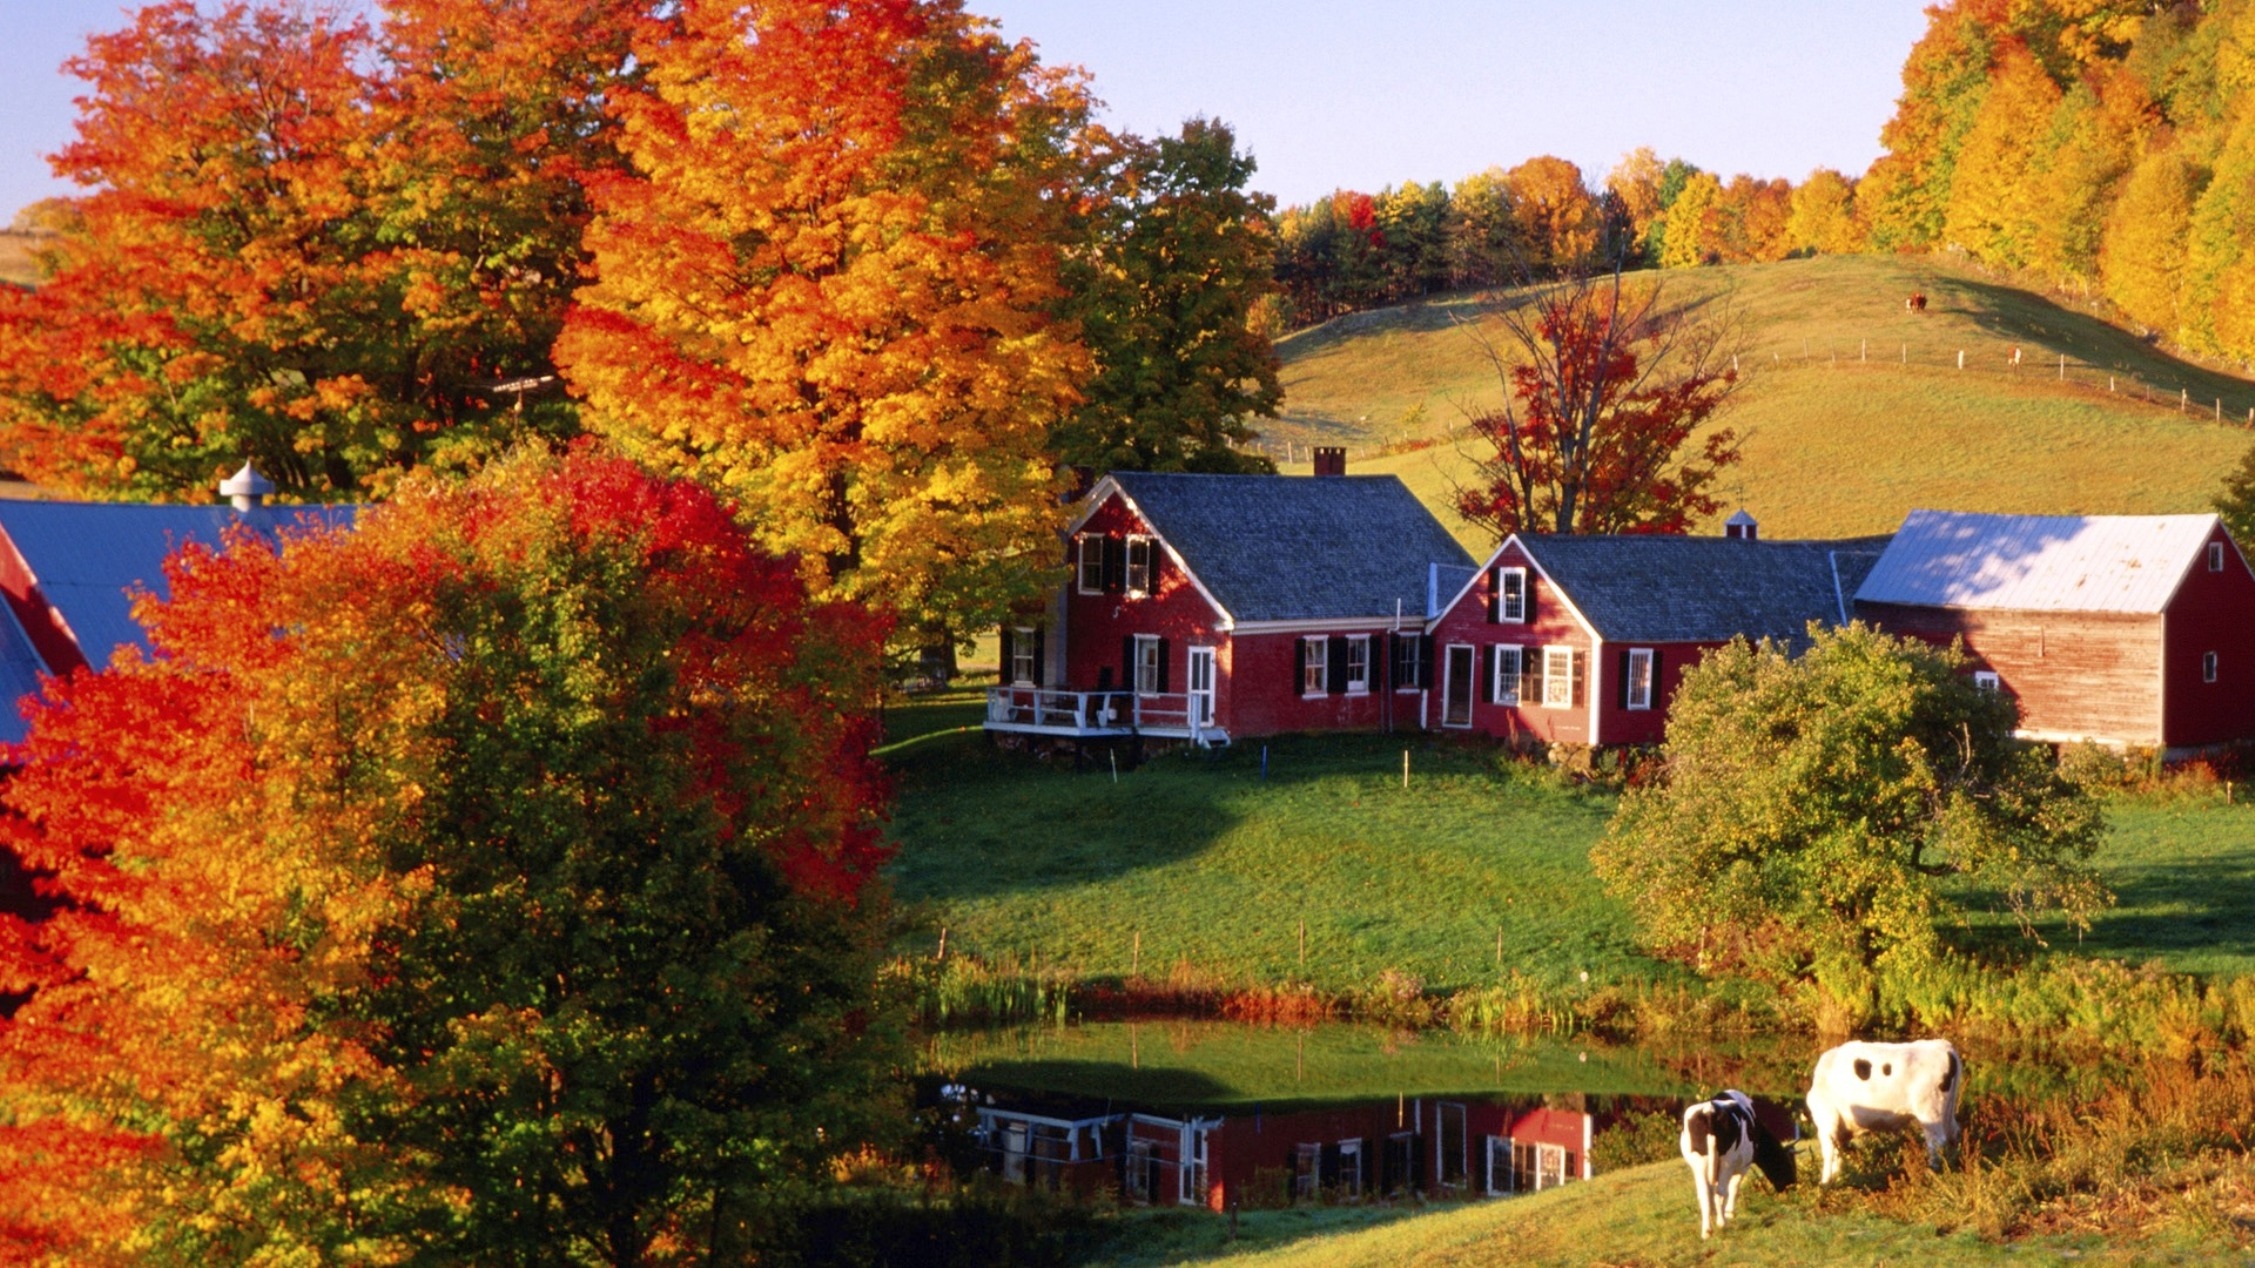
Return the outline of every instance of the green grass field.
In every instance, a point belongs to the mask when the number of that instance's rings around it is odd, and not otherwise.
[[[1650,1265],[1981,1264],[2067,1261],[2106,1264],[2245,1264],[2247,1235],[2220,1212],[2205,1220],[2190,1211],[2151,1236],[2131,1239],[2065,1235],[2028,1236],[2004,1242],[1870,1213],[1853,1193],[1820,1194],[1806,1185],[1779,1196],[1750,1185],[1735,1223],[1714,1241],[1700,1242],[1689,1176],[1680,1161],[1632,1168],[1525,1197],[1463,1205],[1296,1209],[1244,1213],[1233,1245],[1225,1218],[1177,1210],[1122,1216],[1113,1236],[1087,1262],[1124,1265],[1205,1264],[1238,1268],[1396,1268],[1516,1268],[1520,1265]]]
[[[1389,969],[1437,989],[1494,982],[1500,968],[1550,983],[1669,978],[1677,971],[1641,956],[1631,944],[1629,911],[1597,888],[1586,855],[1613,810],[1610,795],[1566,786],[1487,749],[1417,736],[1286,737],[1271,741],[1265,781],[1259,743],[1213,753],[1178,750],[1120,775],[995,751],[977,733],[940,736],[897,752],[896,887],[931,931],[946,925],[953,947],[986,958],[1055,965],[1094,977],[1165,977],[1181,966],[1226,983],[1308,983],[1328,992],[1364,988]],[[2097,863],[2120,899],[2082,939],[2055,924],[2042,927],[2055,948],[2206,974],[2255,973],[2255,807],[2189,793],[2164,799],[2123,797],[2109,803],[2110,834]],[[979,707],[966,693],[889,711],[895,738],[976,722]],[[1411,789],[1401,789],[1401,754],[1411,752]],[[1994,937],[2003,919],[1980,918],[1975,929]]]
[[[1777,537],[1849,535],[1891,530],[1913,506],[2029,513],[2161,513],[2205,510],[2224,473],[2255,439],[2246,426],[2255,383],[2177,360],[2088,313],[1933,262],[1881,257],[1821,258],[1669,274],[1664,283],[1686,297],[1729,303],[1743,315],[1745,384],[1720,422],[1744,437],[1744,459],[1717,483],[1726,507],[1744,505]],[[1466,323],[1478,320],[1477,300],[1463,298],[1350,316],[1284,338],[1286,417],[1265,430],[1274,442],[1347,444],[1355,471],[1398,473],[1477,552],[1490,544],[1445,511],[1453,488],[1470,476],[1469,459],[1447,438],[1461,428],[1463,412],[1499,402],[1502,391]],[[1922,287],[1933,302],[1922,317],[1904,312],[1902,298]],[[1380,456],[1380,448],[1406,441],[1440,441],[1432,448]],[[2196,406],[2179,414],[2180,391]],[[2226,426],[2212,419],[2219,399]]]

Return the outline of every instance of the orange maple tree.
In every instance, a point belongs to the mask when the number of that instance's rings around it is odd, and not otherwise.
[[[1089,358],[1069,325],[1057,319],[1059,253],[1087,173],[1074,152],[1089,107],[1076,76],[1041,68],[1028,45],[1008,45],[952,0],[780,0],[755,6],[687,0],[670,21],[645,23],[635,43],[648,89],[617,103],[635,173],[596,184],[599,213],[588,233],[596,270],[557,347],[569,382],[586,397],[592,426],[644,459],[702,477],[742,504],[747,522],[769,548],[796,552],[823,593],[864,599],[901,615],[903,630],[925,642],[990,626],[1052,581],[1060,494],[1047,431],[1076,401]]]
[[[31,1259],[394,1260],[411,1252],[469,1261],[557,1254],[636,1264],[657,1244],[706,1246],[735,1229],[745,1195],[866,1138],[882,1112],[887,1027],[872,997],[883,900],[870,886],[884,857],[868,710],[883,624],[854,608],[811,603],[792,562],[750,548],[727,510],[703,489],[584,448],[560,459],[523,452],[460,484],[418,477],[353,529],[184,551],[167,566],[171,598],[138,604],[155,653],[50,684],[5,793],[4,838],[61,906],[42,921],[0,917],[0,990],[30,996],[0,1028],[0,1234]]]

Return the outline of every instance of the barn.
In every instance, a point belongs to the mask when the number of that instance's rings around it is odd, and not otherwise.
[[[1853,596],[1856,615],[1886,630],[1944,645],[1962,638],[1979,682],[2011,695],[2019,705],[2022,735],[2047,742],[2089,741],[2188,752],[2255,737],[2255,572],[2218,518],[2211,514],[2148,516],[2032,516],[1917,510],[1912,512]]]
[[[993,732],[1081,738],[1142,735],[1212,744],[1287,731],[1417,729],[1425,723],[1430,666],[1422,634],[1436,596],[1472,574],[1472,559],[1396,477],[1344,475],[1342,454],[1330,450],[1316,477],[1121,472],[1094,485],[1065,535],[1068,578],[1046,614],[1003,629],[1000,681],[990,694],[986,725]]]
[[[1434,726],[1504,738],[1598,745],[1649,744],[1662,739],[1668,701],[1682,675],[1705,651],[1739,636],[1803,642],[1809,623],[1845,624],[1858,586],[1888,540],[1763,541],[1757,523],[1741,510],[1719,538],[1660,535],[1513,535],[1445,602],[1431,629],[1438,684]]]

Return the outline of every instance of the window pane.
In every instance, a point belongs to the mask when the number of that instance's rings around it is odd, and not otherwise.
[[[1143,593],[1149,591],[1150,569],[1153,545],[1150,539],[1131,537],[1127,544],[1127,588],[1132,592]]]
[[[1350,690],[1367,690],[1369,683],[1369,637],[1349,638],[1347,645],[1347,684]]]
[[[1303,640],[1304,653],[1302,687],[1303,694],[1322,694],[1326,691],[1328,639],[1318,637]]]
[[[1545,660],[1543,690],[1543,705],[1550,708],[1567,708],[1572,706],[1572,679],[1574,652],[1572,648],[1546,648],[1544,652]]]

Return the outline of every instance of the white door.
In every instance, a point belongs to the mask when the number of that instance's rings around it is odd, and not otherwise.
[[[1195,727],[1209,727],[1213,725],[1215,714],[1215,649],[1210,647],[1191,647],[1188,652],[1188,689],[1191,724]]]

